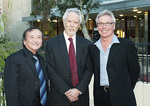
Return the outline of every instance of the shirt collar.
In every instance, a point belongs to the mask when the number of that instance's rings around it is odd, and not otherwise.
[[[67,39],[69,38],[65,32],[64,30],[64,36],[65,40],[69,40]],[[76,34],[70,38],[74,39],[72,40],[75,40],[76,36]]]
[[[112,40],[111,45],[114,43],[120,43],[116,35],[113,35],[113,39]],[[96,42],[93,44],[95,45],[99,48],[100,48],[101,38]]]

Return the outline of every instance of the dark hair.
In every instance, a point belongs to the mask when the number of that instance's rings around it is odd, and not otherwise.
[[[27,32],[31,32],[32,30],[37,29],[41,31],[41,30],[39,28],[35,27],[31,27],[29,28],[24,31],[22,41],[23,47],[25,47],[24,43],[23,43],[26,38]],[[42,40],[43,38],[43,33],[41,32],[42,34]]]

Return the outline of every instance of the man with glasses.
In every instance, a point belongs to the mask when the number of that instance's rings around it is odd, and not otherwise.
[[[116,24],[115,18],[112,12],[108,10],[103,10],[97,15],[96,20],[97,28],[100,35],[100,39],[96,42],[93,44],[89,46],[89,54],[91,59],[94,76],[94,102],[95,106],[136,106],[136,102],[133,90],[138,79],[140,71],[140,68],[138,60],[137,51],[135,47],[133,42],[127,39],[123,38],[117,38],[115,34],[114,35],[115,26],[115,22]]]
[[[63,17],[64,31],[62,34],[56,37],[49,40],[48,41],[46,47],[46,55],[47,67],[48,77],[49,77],[51,81],[50,92],[50,106],[89,106],[89,96],[88,85],[90,81],[92,74],[92,69],[90,59],[88,53],[88,46],[92,43],[86,39],[82,37],[77,35],[76,32],[77,32],[79,27],[82,22],[82,18],[80,10],[76,8],[69,8],[71,9],[67,9]]]

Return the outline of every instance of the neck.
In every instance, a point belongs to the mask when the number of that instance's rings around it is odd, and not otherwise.
[[[111,42],[112,42],[113,36],[109,36],[111,37],[103,38],[102,36],[101,40],[101,44],[104,51],[105,53],[107,49]]]
[[[104,38],[103,36],[101,39],[101,43],[104,44],[110,44],[112,42],[113,36],[111,36]]]

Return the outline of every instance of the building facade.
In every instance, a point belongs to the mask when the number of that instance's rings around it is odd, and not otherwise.
[[[96,28],[95,19],[98,12],[102,10],[107,9],[111,10],[115,14],[116,20],[116,28],[115,32],[118,37],[124,37],[128,38],[137,43],[149,43],[150,41],[150,26],[149,28],[150,23],[149,18],[150,20],[150,11],[149,13],[150,7],[150,0],[140,0],[98,0],[98,1],[101,5],[97,10],[91,11],[90,15],[90,19],[87,24],[87,28],[91,36],[92,36],[95,26]],[[9,20],[6,24],[5,30],[5,34],[15,41],[19,40],[19,42],[22,37],[22,33],[27,27],[34,26],[40,27],[46,36],[49,36],[49,38],[59,35],[63,31],[63,27],[62,20],[56,20],[53,22],[49,20],[48,20],[47,24],[43,24],[39,21],[43,18],[40,16],[36,17],[30,16],[31,11],[32,7],[32,0],[26,0],[22,1],[18,0],[13,1],[12,9],[8,9],[8,8],[7,4],[8,0],[1,0],[3,1],[4,13],[8,16],[8,20]]]
[[[24,21],[22,21],[22,17],[28,17],[30,16],[31,8],[31,0],[2,0],[3,12],[3,14],[7,16],[8,21],[6,22],[4,32],[5,36],[7,36],[11,41],[20,42],[22,41],[22,35],[25,29],[29,27],[30,27],[30,22]],[[9,6],[8,4],[9,2]]]

